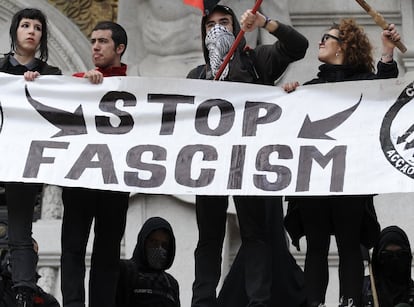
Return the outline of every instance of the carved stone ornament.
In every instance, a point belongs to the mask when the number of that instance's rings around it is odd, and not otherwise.
[[[88,38],[90,34],[97,22],[105,20],[116,21],[118,8],[118,0],[74,0],[70,1],[64,0],[49,0],[47,1],[58,9],[75,23]]]

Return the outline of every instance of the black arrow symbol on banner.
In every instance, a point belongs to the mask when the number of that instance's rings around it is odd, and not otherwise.
[[[412,125],[403,135],[397,138],[397,144],[400,144],[406,141],[411,134],[413,134],[414,130],[414,125]],[[404,149],[409,149],[414,147],[414,141],[410,141],[412,142],[407,143]]]
[[[406,150],[410,150],[408,149],[414,148],[414,141],[410,141],[412,142],[407,143],[405,147],[403,148]]]
[[[57,137],[71,135],[77,135],[86,134],[87,132],[85,120],[83,114],[82,106],[80,104],[77,108],[74,113],[69,112],[55,108],[45,105],[38,101],[32,98],[28,90],[27,85],[25,85],[25,91],[27,99],[37,112],[49,122],[61,130],[51,137]]]
[[[311,121],[308,115],[307,115],[301,128],[298,135],[298,138],[317,139],[322,139],[335,140],[335,139],[325,134],[328,132],[335,129],[348,119],[358,107],[362,99],[362,93],[357,104],[348,109],[333,115],[327,118],[315,121]]]

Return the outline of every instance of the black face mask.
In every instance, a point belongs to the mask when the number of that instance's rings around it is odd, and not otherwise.
[[[160,245],[159,247],[151,248],[147,248],[146,250],[147,256],[147,260],[150,267],[154,269],[159,270],[165,269],[166,266],[168,262],[168,251],[162,247]]]
[[[402,283],[407,282],[407,278],[411,275],[410,270],[411,272],[410,264],[411,256],[409,252],[404,250],[390,251],[385,250],[380,253],[379,258],[381,266],[382,274],[385,278],[397,283]]]

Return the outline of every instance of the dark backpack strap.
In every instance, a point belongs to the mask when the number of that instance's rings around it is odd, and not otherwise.
[[[201,65],[197,67],[197,71],[198,79],[206,79],[206,72],[207,66],[205,65]]]
[[[245,60],[244,63],[246,63],[247,67],[246,68],[254,79],[254,83],[257,83],[260,77],[259,76],[255,66],[256,58],[255,50],[246,45],[243,51],[244,59]]]

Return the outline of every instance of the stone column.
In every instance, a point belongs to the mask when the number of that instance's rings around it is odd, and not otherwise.
[[[40,256],[38,266],[38,273],[41,277],[38,282],[38,284],[45,292],[50,293],[59,299],[60,297],[59,281],[60,253],[60,235],[61,221],[63,213],[62,188],[58,186],[44,184],[41,202],[41,215],[39,220],[33,225],[36,240],[39,241]]]
[[[200,26],[201,12],[192,7],[183,4],[183,0],[156,0],[146,1],[127,0],[119,2],[119,10],[118,21],[126,30],[129,37],[129,41],[124,60],[123,61],[129,65],[128,75],[155,76],[178,77],[185,77],[189,70],[198,65],[202,64],[202,59],[200,36]]]
[[[45,292],[50,293],[54,293],[55,291],[55,286],[57,283],[57,276],[58,274],[57,269],[50,267],[42,267],[38,269],[38,272],[41,277],[38,282],[38,284]]]
[[[62,188],[58,186],[52,185],[45,185],[43,189],[42,204],[41,215],[41,219],[45,220],[62,219],[63,210],[62,193]]]
[[[402,34],[403,38],[402,39],[408,50],[405,54],[402,55],[402,61],[405,68],[406,72],[414,70],[414,22],[413,17],[414,19],[414,5],[412,0],[401,0],[402,25]]]

